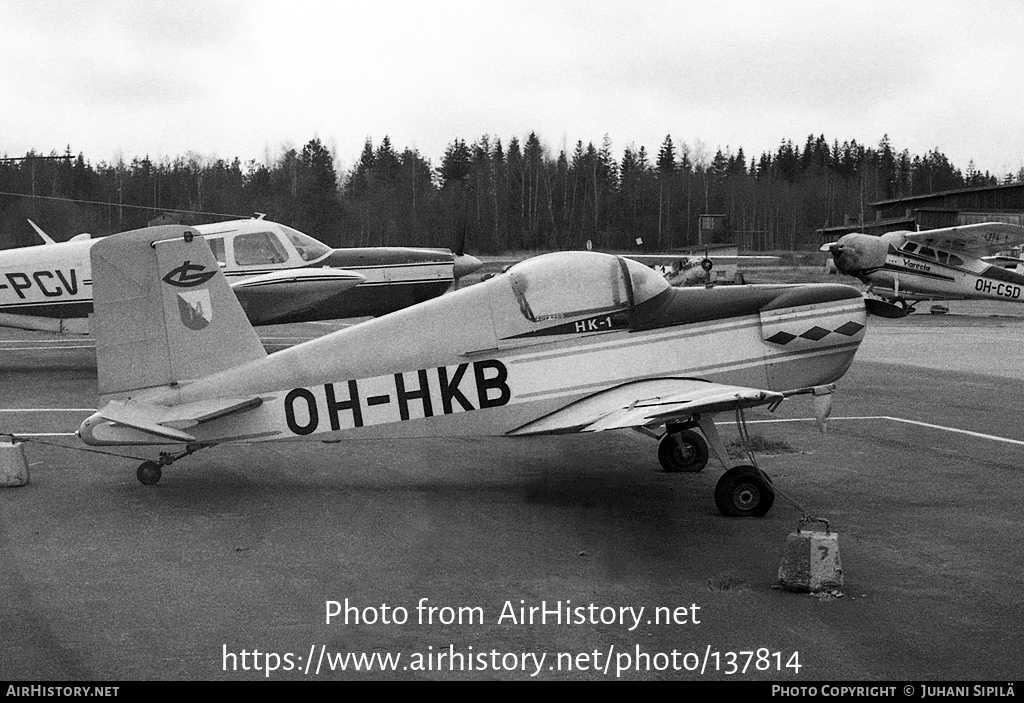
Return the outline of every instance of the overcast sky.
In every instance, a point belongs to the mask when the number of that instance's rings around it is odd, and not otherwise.
[[[895,148],[921,155],[936,147],[964,171],[969,161],[1000,176],[1024,168],[1024,2],[1017,0],[687,1],[682,0],[492,1],[291,0],[0,0],[0,152],[15,157],[29,150],[83,153],[91,163],[147,155],[154,159],[193,152],[210,157],[264,160],[316,136],[334,151],[341,167],[351,167],[368,137],[376,145],[387,134],[396,148],[413,147],[438,166],[446,146],[457,137],[471,142],[484,134],[522,139],[533,130],[553,153],[578,141],[600,143],[607,133],[617,154],[630,143],[655,155],[667,133],[709,159],[717,149],[743,149],[749,160],[789,139],[802,146],[809,133],[875,146],[886,132]]]

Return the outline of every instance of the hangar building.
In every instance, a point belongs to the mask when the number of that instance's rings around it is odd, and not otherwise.
[[[823,242],[833,241],[844,234],[851,232],[861,232],[877,235],[896,230],[924,230],[984,222],[1004,222],[1024,226],[1024,182],[1003,185],[966,188],[876,202],[871,204],[875,211],[875,220],[861,223],[854,217],[847,215],[845,224],[822,228],[817,231]]]

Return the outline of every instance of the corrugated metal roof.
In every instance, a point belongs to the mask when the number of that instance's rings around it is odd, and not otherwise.
[[[926,194],[873,202],[871,205],[876,208],[906,202],[917,201],[953,195],[1012,189],[1016,188],[1020,189],[1024,189],[1024,183],[1014,183],[1012,184],[1003,184],[994,186],[974,187],[949,190]]]

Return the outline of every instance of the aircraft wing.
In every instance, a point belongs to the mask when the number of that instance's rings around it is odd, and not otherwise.
[[[259,406],[263,400],[257,396],[250,398],[219,398],[175,406],[165,406],[134,400],[114,400],[107,403],[99,412],[103,418],[174,442],[193,442],[197,439],[183,430],[201,423],[233,413],[246,411]]]
[[[952,300],[962,300],[969,299],[967,295],[959,296],[952,295],[928,294],[908,292],[901,288],[898,296],[892,287],[873,286],[869,293],[883,299],[893,299],[898,297],[910,301],[929,301]]]
[[[319,268],[288,269],[276,271],[235,282],[230,285],[253,325],[273,324],[278,320],[308,309],[365,281],[365,277],[355,272],[336,268],[323,267]]]
[[[512,431],[510,435],[525,435],[599,431],[622,428],[663,425],[668,422],[683,421],[700,413],[714,413],[775,403],[783,400],[785,394],[766,390],[722,384],[692,379],[658,378],[629,383],[587,397]]]
[[[715,265],[766,265],[781,262],[781,257],[769,255],[718,255],[711,253],[706,256],[700,253],[683,254],[679,253],[666,253],[664,254],[624,254],[623,256],[647,265],[654,264],[666,265],[684,259],[693,260],[699,262],[705,258],[710,259]]]
[[[928,245],[956,252],[962,252],[975,257],[988,256],[1024,243],[1024,227],[1000,222],[990,222],[906,233],[905,240]]]

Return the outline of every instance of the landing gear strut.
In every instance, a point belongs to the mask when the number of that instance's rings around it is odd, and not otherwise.
[[[159,482],[162,475],[162,467],[171,465],[178,460],[192,454],[206,446],[206,445],[193,444],[187,445],[184,451],[179,453],[165,452],[161,452],[158,460],[151,460],[143,462],[137,469],[137,477],[140,482],[145,485],[154,485]]]

